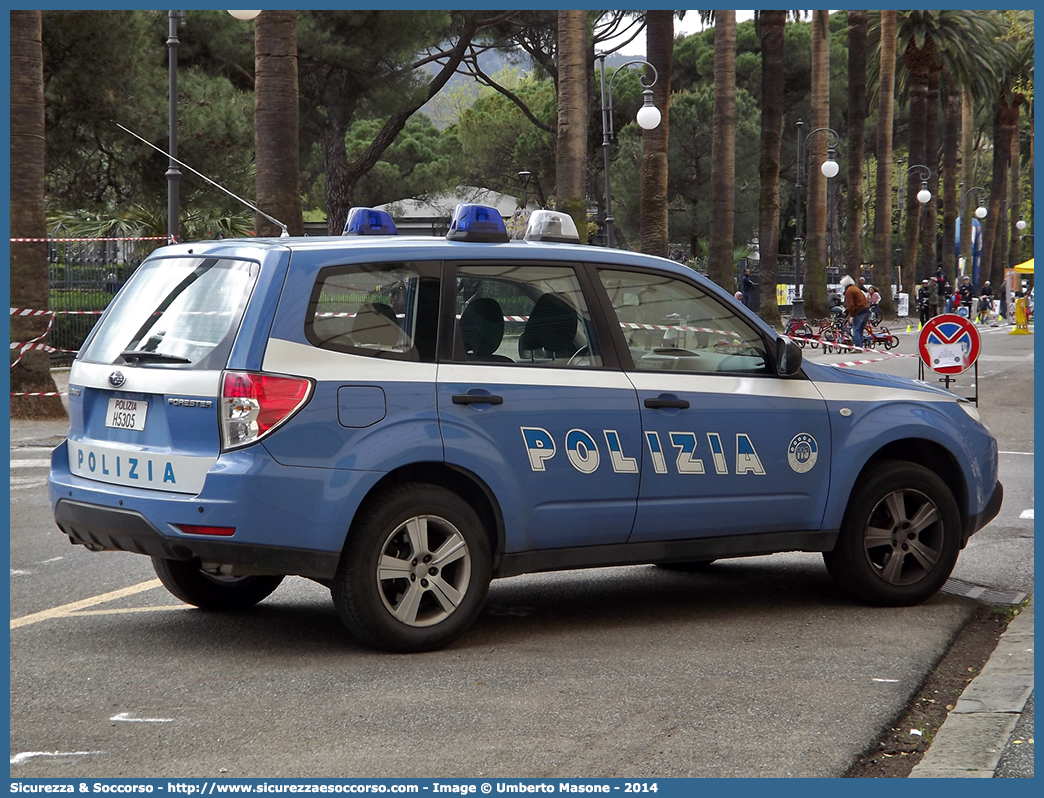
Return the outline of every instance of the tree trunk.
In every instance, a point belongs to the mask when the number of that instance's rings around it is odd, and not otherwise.
[[[885,280],[888,285],[893,284],[894,278],[891,235],[892,225],[892,133],[894,113],[896,23],[896,11],[881,11],[879,87],[878,96],[878,121],[876,138],[877,160],[877,174],[874,221],[875,226],[874,253],[875,272],[875,281]],[[895,310],[891,290],[882,290],[881,312],[890,316]],[[903,289],[897,285],[897,293]]]
[[[715,12],[714,35],[714,100],[711,160],[711,185],[708,277],[731,293],[736,290],[733,255],[735,200],[735,131],[736,125],[735,90],[736,27],[734,10],[719,10]]]
[[[11,68],[10,119],[11,123],[10,158],[10,237],[15,238],[46,238],[45,195],[45,129],[42,30],[41,11],[16,10],[10,12]],[[16,394],[37,393],[56,394],[57,390],[50,372],[50,359],[47,351],[25,348],[32,342],[46,344],[49,315],[12,316],[10,325],[11,341],[24,346],[12,350],[10,380],[12,394],[10,412],[12,418],[65,418],[67,414],[59,396],[28,396]],[[47,246],[45,242],[12,242],[10,246],[10,301],[13,308],[41,311],[49,310]]]
[[[786,10],[765,10],[760,13],[760,28],[762,55],[762,97],[759,218],[759,253],[760,315],[769,325],[780,326],[781,320],[776,290],[778,278],[779,222],[779,189],[780,157],[782,134]]]
[[[827,272],[827,180],[820,168],[827,158],[827,145],[831,135],[825,129],[829,127],[829,11],[816,9],[813,13],[811,41],[812,81],[810,130],[805,164],[798,167],[808,169],[808,225],[804,281],[806,288],[804,295],[806,315],[813,318],[828,316],[826,304]]]
[[[928,37],[923,48],[917,49],[912,39],[908,44],[904,58],[905,65],[909,72],[909,166],[925,164],[925,135],[929,66],[934,59],[934,43]],[[906,226],[900,267],[911,297],[915,295],[913,288],[919,280],[917,271],[921,205],[917,200],[923,171],[906,168],[906,205],[904,209]],[[899,179],[903,180],[904,176],[900,174]]]
[[[1009,268],[1013,268],[1022,261],[1021,254],[1021,234],[1016,225],[1022,217],[1020,185],[1021,151],[1018,119],[1016,119],[1012,136],[1011,152],[1009,169],[1010,175],[1010,198],[1009,205],[1012,211],[1010,221],[1010,243],[1007,263]]]
[[[934,277],[938,265],[937,252],[937,212],[939,177],[938,116],[940,105],[940,93],[941,67],[933,66],[928,75],[928,90],[926,96],[925,119],[925,159],[920,162],[929,167],[930,175],[921,170],[916,177],[920,179],[927,177],[928,188],[932,195],[931,200],[923,206],[922,224],[919,236],[921,247],[921,256],[918,274],[920,278]],[[940,304],[944,300],[940,296]]]
[[[641,164],[641,197],[640,218],[641,252],[667,257],[669,253],[669,228],[667,190],[668,169],[669,109],[671,74],[674,37],[673,11],[647,11],[647,58],[657,71],[657,80],[653,88],[653,101],[661,113],[661,121],[656,129],[643,131],[643,154]]]
[[[303,222],[300,189],[298,102],[298,61],[296,31],[296,11],[264,10],[257,18],[255,24],[255,153],[257,206],[287,226],[290,235],[303,235]],[[255,229],[258,236],[278,236],[281,230],[261,215],[255,213]]]
[[[974,106],[970,88],[962,87],[961,94],[961,176],[959,186],[961,190],[958,211],[960,218],[961,229],[960,242],[961,274],[971,277],[973,273],[972,248],[973,228],[973,214],[968,195],[969,190],[974,187],[973,141],[974,131]]]
[[[848,11],[848,140],[847,144],[848,168],[847,174],[848,186],[845,257],[845,272],[857,279],[862,270],[863,246],[863,192],[862,173],[865,139],[866,99],[866,63],[867,11]],[[872,282],[877,282],[877,275],[872,275]]]
[[[558,94],[559,100],[556,157],[556,207],[573,218],[583,243],[587,242],[586,179],[587,152],[588,94],[586,50],[587,35],[586,12],[582,10],[575,11],[561,10],[558,14],[558,67],[559,71]]]
[[[1016,126],[1019,114],[1018,102],[1013,106],[1009,105],[1006,98],[1002,98],[995,114],[994,127],[993,173],[989,196],[988,215],[983,221],[983,236],[982,259],[980,266],[980,282],[989,279],[993,286],[999,286],[1002,280],[1005,263],[1005,254],[1001,248],[994,245],[1003,237],[997,234],[1002,221],[1002,202],[1006,189],[1008,164],[1010,159],[1012,133]]]
[[[955,247],[959,194],[957,175],[957,167],[961,110],[960,89],[952,75],[946,73],[946,97],[941,177],[943,209],[942,242],[942,262],[944,271],[953,275],[952,284],[956,290],[960,283],[960,276],[957,268]]]

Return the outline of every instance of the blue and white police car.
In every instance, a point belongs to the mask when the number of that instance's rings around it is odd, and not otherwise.
[[[52,456],[49,491],[56,523],[75,545],[145,554],[172,595],[205,610],[238,609],[261,602],[290,574],[328,585],[340,617],[361,643],[395,652],[443,647],[463,633],[480,613],[491,579],[530,572],[634,564],[696,569],[718,559],[787,551],[822,552],[830,573],[854,599],[875,605],[909,605],[938,592],[970,536],[996,516],[1002,501],[997,446],[972,403],[923,382],[802,362],[801,351],[696,272],[661,258],[580,245],[570,217],[550,211],[535,212],[524,241],[510,241],[494,209],[461,205],[445,238],[397,237],[390,217],[356,208],[342,237],[206,241],[163,247],[145,261],[116,297],[83,347],[70,371],[70,432]]]

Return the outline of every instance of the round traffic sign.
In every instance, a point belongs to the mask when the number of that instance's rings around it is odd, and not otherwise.
[[[975,363],[980,351],[981,341],[978,331],[970,320],[956,314],[944,314],[930,319],[924,326],[918,339],[918,350],[921,360],[927,367],[940,374],[959,374],[971,367]]]

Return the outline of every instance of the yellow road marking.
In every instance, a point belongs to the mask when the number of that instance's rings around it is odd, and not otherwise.
[[[143,612],[164,611],[195,609],[191,605],[185,604],[173,605],[111,609],[88,610],[80,611],[73,613],[78,616],[112,615]]]
[[[86,608],[150,590],[161,586],[160,580],[154,579],[125,588],[97,595],[93,597],[78,601],[11,620],[9,628],[14,629],[54,618],[68,616]]]

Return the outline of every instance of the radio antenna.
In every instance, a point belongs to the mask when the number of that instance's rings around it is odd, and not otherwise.
[[[236,195],[178,159],[171,156],[163,150],[119,123],[114,123],[118,127],[169,158],[176,163],[192,172],[204,180],[250,208],[280,228],[282,232],[280,237],[289,237],[287,226],[249,202]]]

